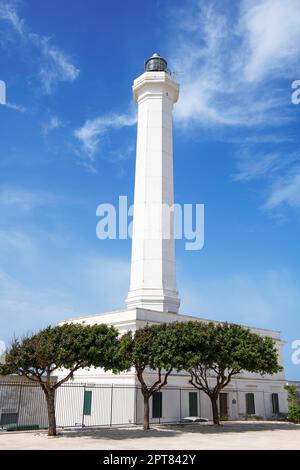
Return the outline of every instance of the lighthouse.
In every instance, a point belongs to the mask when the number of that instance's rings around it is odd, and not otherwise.
[[[173,106],[177,102],[179,93],[179,86],[168,70],[166,60],[155,53],[151,58],[146,61],[144,73],[134,80],[133,87],[133,96],[138,105],[138,113],[134,202],[130,286],[126,301],[128,308],[141,308],[173,313],[178,313],[180,302],[176,286],[174,222],[173,153],[172,118]]]
[[[200,301],[196,316],[179,313],[180,301],[176,286],[174,212],[172,114],[179,95],[179,86],[169,72],[166,60],[155,53],[145,64],[144,73],[133,81],[133,95],[138,107],[138,114],[132,243],[130,285],[125,307],[117,310],[70,318],[59,323],[79,323],[87,325],[104,324],[115,327],[121,335],[151,325],[175,322],[200,321],[205,323],[212,321],[202,317],[203,312]],[[140,390],[140,383],[133,368],[120,374],[95,368],[77,370],[71,383],[61,388],[56,400],[58,425],[71,426],[80,421],[88,426],[143,423],[143,399]],[[231,419],[236,420],[249,413],[247,402],[252,402],[252,411],[265,418],[274,417],[274,403],[279,403],[280,412],[287,413],[284,371],[275,375],[264,377],[246,372],[236,376],[222,395],[223,412]],[[203,392],[197,393],[190,383],[190,373],[173,370],[168,379],[168,387],[163,387],[162,391],[152,397],[150,405],[151,422],[180,422],[185,415],[200,416],[212,419],[210,399]],[[279,332],[251,327],[251,332],[271,337],[275,341],[281,358],[283,345]],[[146,382],[152,383],[156,372],[149,368],[146,373]],[[91,404],[90,414],[84,415],[86,396]],[[105,268],[99,267],[99,278],[105,275]],[[58,379],[63,377],[58,369],[57,374]]]

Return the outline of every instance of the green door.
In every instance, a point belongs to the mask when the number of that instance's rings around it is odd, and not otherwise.
[[[189,416],[198,416],[198,393],[196,392],[189,392]]]

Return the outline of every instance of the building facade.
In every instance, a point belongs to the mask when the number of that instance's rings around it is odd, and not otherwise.
[[[84,393],[89,391],[91,398],[91,407],[90,414],[86,416],[85,425],[100,425],[119,424],[141,423],[143,418],[143,399],[140,389],[140,385],[133,370],[118,374],[109,373],[100,369],[78,370],[69,390],[70,400],[65,400],[66,388],[61,391],[62,395],[57,397],[58,424],[66,421],[64,415],[68,415],[68,425],[75,425],[84,408]],[[219,404],[222,419],[238,420],[253,416],[265,419],[275,419],[287,413],[287,396],[284,388],[285,382],[284,371],[271,376],[261,376],[257,374],[244,372],[236,376],[224,390]],[[161,393],[150,400],[150,414],[151,422],[177,422],[185,417],[193,415],[201,416],[210,420],[212,416],[210,400],[204,393],[197,390],[189,383],[190,377],[188,373],[175,371],[169,376],[167,388],[162,388]],[[92,324],[102,323],[115,326],[122,335],[129,330],[133,331],[146,325],[193,320],[207,322],[207,320],[192,316],[160,312],[146,309],[134,308],[84,317],[79,317],[68,320],[75,323]],[[280,360],[282,364],[282,350],[283,344],[277,331],[250,328],[251,332],[271,337],[277,345]],[[75,401],[77,405],[73,416],[70,410],[66,410],[62,403],[70,403],[70,407]],[[155,376],[155,371],[148,370],[147,381],[153,383]],[[85,391],[82,386],[78,388],[76,398],[71,399],[74,393],[74,384],[85,384]],[[111,385],[114,389],[112,399],[111,395]],[[113,418],[109,417],[113,406]],[[99,409],[104,410],[99,417]],[[211,382],[215,381],[212,375]],[[102,386],[100,390],[96,386]]]

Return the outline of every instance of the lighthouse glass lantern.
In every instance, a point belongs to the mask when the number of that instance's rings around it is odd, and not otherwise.
[[[167,61],[156,53],[153,56],[148,59],[145,63],[145,71],[148,72],[154,72],[158,71],[163,72],[168,72],[167,65]]]

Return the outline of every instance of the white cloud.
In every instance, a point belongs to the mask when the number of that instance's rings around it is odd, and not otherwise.
[[[45,191],[27,189],[19,187],[5,187],[0,189],[0,206],[5,207],[11,207],[12,210],[17,209],[24,211],[30,211],[38,207],[53,204],[58,199],[53,195]]]
[[[120,129],[120,128],[133,126],[136,122],[136,115],[132,113],[128,114],[109,114],[86,120],[82,127],[74,131],[75,138],[78,139],[81,144],[81,150],[86,156],[91,165],[95,160],[95,156],[100,146],[101,140],[110,129]]]
[[[72,82],[79,76],[79,70],[73,64],[68,56],[57,48],[51,45],[48,38],[39,38],[37,42],[42,52],[43,59],[39,75],[40,80],[44,90],[47,94],[51,94],[57,83],[61,81]]]
[[[256,180],[264,178],[272,181],[272,183],[279,178],[287,178],[289,179],[291,171],[298,166],[300,159],[300,155],[298,152],[284,153],[278,148],[273,152],[256,152],[248,148],[244,148],[238,152],[236,157],[237,167],[237,173],[233,174],[233,179],[237,181],[245,181]]]
[[[20,37],[24,38],[26,35],[27,30],[24,19],[20,18],[17,13],[12,3],[1,2],[0,5],[0,20],[2,20],[8,22],[15,31],[15,32],[19,34]]]
[[[300,29],[298,13],[299,9],[299,0],[245,0],[242,4],[242,13],[240,21],[240,30],[244,35],[244,41],[245,53],[249,55],[244,71],[246,80],[252,82],[261,80],[272,74],[287,76],[292,78],[294,73],[297,69],[300,58],[300,50],[299,46],[300,38]]]
[[[291,135],[281,135],[277,133],[275,134],[270,134],[256,135],[244,137],[236,140],[237,142],[242,143],[240,142],[255,144],[277,144],[290,142],[294,142],[295,138]]]
[[[4,106],[6,106],[6,107],[17,111],[22,113],[26,112],[26,108],[22,105],[14,103],[7,102]]]
[[[287,122],[290,118],[285,95],[278,87],[270,85],[284,73],[292,79],[298,70],[296,65],[300,56],[299,42],[300,28],[297,18],[297,0],[288,0],[284,2],[273,0],[248,1],[244,0],[236,8],[226,10],[222,3],[211,1],[205,2],[195,1],[193,8],[178,12],[173,15],[174,28],[170,45],[170,65],[178,73],[181,89],[180,99],[175,108],[175,117],[181,124],[194,123],[203,127],[221,126],[250,127],[267,126]],[[271,49],[270,43],[275,44]],[[283,20],[280,26],[281,15]]]
[[[11,35],[13,32],[19,40],[22,47],[28,47],[35,48],[39,54],[33,53],[32,56],[37,63],[39,68],[37,75],[43,90],[46,94],[51,94],[60,82],[73,82],[78,76],[80,71],[72,62],[71,58],[56,46],[52,44],[49,38],[40,35],[31,31],[23,18],[21,18],[12,3],[0,2],[0,21],[4,22],[9,28],[10,36],[1,40],[11,40]]]
[[[59,117],[57,116],[50,116],[48,120],[42,124],[42,132],[44,136],[47,136],[51,131],[59,128],[62,127],[63,123]]]
[[[26,257],[29,253],[32,258],[35,256],[36,249],[35,251],[35,246],[32,241],[31,237],[21,231],[17,230],[0,230],[0,242],[3,247],[6,247],[6,254],[10,251],[10,254],[14,253],[17,249],[20,253],[26,253]]]
[[[251,155],[250,157],[248,152],[241,152],[239,156],[237,163],[238,172],[233,175],[233,179],[237,181],[247,181],[264,177],[270,174],[279,164],[280,160],[280,156],[275,153],[263,154]]]
[[[273,186],[271,193],[268,198],[263,207],[264,209],[271,210],[286,205],[292,207],[300,208],[300,167],[298,167],[293,174],[289,175],[285,178],[280,178]]]
[[[266,199],[261,208],[265,211],[273,211],[283,206],[300,207],[300,154],[296,152],[288,153],[284,153],[280,151],[272,153],[256,153],[248,149],[244,149],[238,153],[236,158],[237,162],[237,171],[233,176],[233,180],[247,182],[257,180],[264,180],[264,191],[266,195]]]

